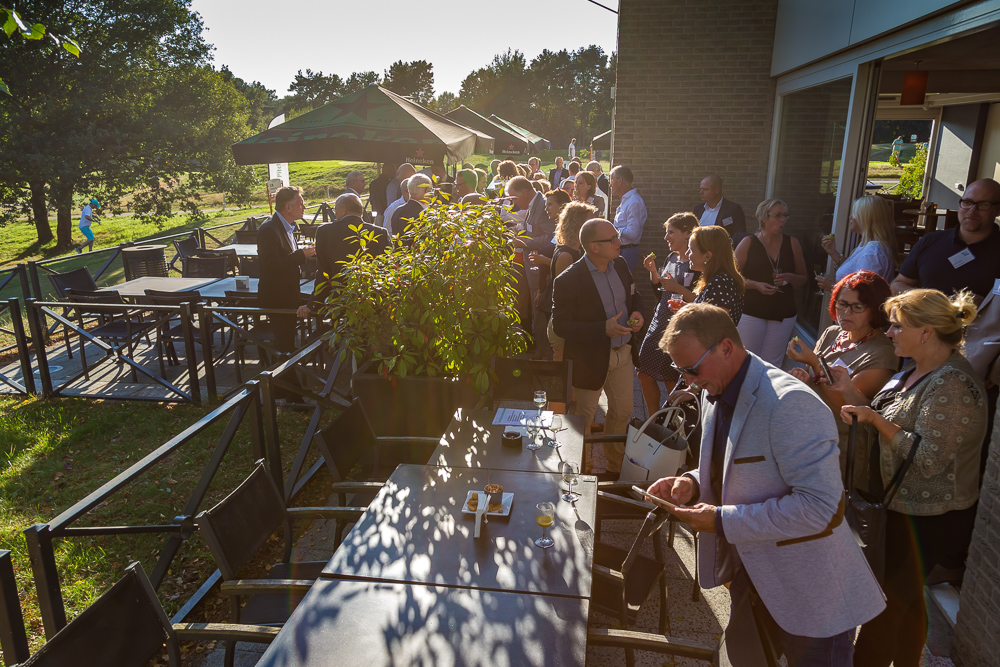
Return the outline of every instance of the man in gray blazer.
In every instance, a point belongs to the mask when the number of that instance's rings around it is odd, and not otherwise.
[[[708,304],[690,304],[674,315],[660,343],[684,378],[702,391],[702,442],[698,470],[659,480],[650,487],[650,493],[682,505],[671,511],[699,532],[698,571],[702,587],[709,588],[730,582],[733,610],[726,633],[726,648],[733,665],[755,664],[758,623],[792,665],[852,665],[854,629],[879,614],[885,607],[884,596],[844,518],[844,496],[839,464],[837,431],[832,413],[822,400],[800,381],[747,352],[727,311]]]

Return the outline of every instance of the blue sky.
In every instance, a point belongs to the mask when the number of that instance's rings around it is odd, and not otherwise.
[[[597,44],[609,54],[617,49],[617,16],[584,0],[507,0],[503,2],[460,2],[420,3],[409,0],[324,0],[285,0],[279,2],[256,0],[192,0],[192,8],[203,17],[206,41],[215,45],[214,60],[217,67],[227,64],[236,76],[248,81],[259,81],[282,97],[297,71],[308,69],[347,76],[354,71],[375,70],[381,74],[394,61],[428,60],[434,67],[436,95],[446,90],[458,94],[463,79],[473,70],[488,64],[495,55],[509,48],[522,51],[529,60],[546,48],[555,51]],[[599,0],[617,11],[618,0]],[[440,9],[424,10],[419,7],[433,6]]]

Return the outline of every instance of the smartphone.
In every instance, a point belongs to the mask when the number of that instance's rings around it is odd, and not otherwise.
[[[820,362],[825,376],[828,383],[831,384],[834,382],[832,374],[830,367],[822,356],[818,356]]]
[[[674,503],[651,494],[646,490],[633,484],[632,490],[644,497],[647,497],[653,500],[654,504],[669,510],[679,507]]]

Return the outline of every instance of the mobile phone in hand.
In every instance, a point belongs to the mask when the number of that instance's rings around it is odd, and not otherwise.
[[[825,377],[828,383],[832,385],[834,380],[830,366],[828,364],[822,356],[818,356]]]
[[[631,489],[644,497],[651,499],[653,503],[665,509],[670,510],[677,508],[679,506],[672,502],[651,494],[647,490],[637,486],[638,485],[633,485]]]

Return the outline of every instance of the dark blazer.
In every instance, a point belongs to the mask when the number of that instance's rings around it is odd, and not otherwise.
[[[740,238],[747,233],[746,220],[744,212],[740,205],[724,198],[721,201],[721,207],[716,220],[716,225],[724,227],[734,241],[734,245],[739,242],[735,234],[741,234]],[[703,202],[696,205],[692,211],[696,217],[700,218],[705,210],[705,204]],[[727,219],[732,221],[727,223]]]
[[[413,198],[395,210],[392,221],[391,220],[393,236],[396,237],[406,233],[410,226],[409,220],[418,218],[424,209],[420,202]]]
[[[569,176],[569,172],[567,168],[564,167],[560,170],[554,168],[549,171],[549,182],[552,188],[554,189],[558,188],[563,179]]]
[[[605,326],[607,318],[601,298],[584,256],[558,275],[553,284],[553,303],[552,316],[555,333],[565,339],[564,358],[573,360],[573,386],[596,391],[602,387],[607,376],[612,340],[606,335]],[[624,286],[626,294],[627,315],[636,311],[643,312],[642,300],[624,259],[620,257],[613,262]],[[634,333],[631,341],[634,360],[638,351],[638,343]]]
[[[305,264],[306,259],[302,250],[294,250],[282,223],[276,213],[261,225],[258,231],[258,251],[260,276],[258,290],[259,305],[264,308],[294,308],[300,304],[300,272],[299,267]]]
[[[314,310],[325,301],[331,289],[329,283],[330,279],[341,273],[343,263],[347,261],[349,256],[358,252],[360,232],[371,232],[375,237],[374,242],[368,242],[365,249],[366,254],[373,257],[384,253],[389,245],[388,232],[383,228],[364,222],[358,215],[349,215],[337,221],[321,225],[316,232],[316,247],[319,273],[317,277],[310,307]],[[361,226],[359,231],[351,230],[351,226]]]
[[[610,202],[610,185],[608,175],[602,172],[597,179],[597,183],[598,187],[604,194],[606,199]]]

